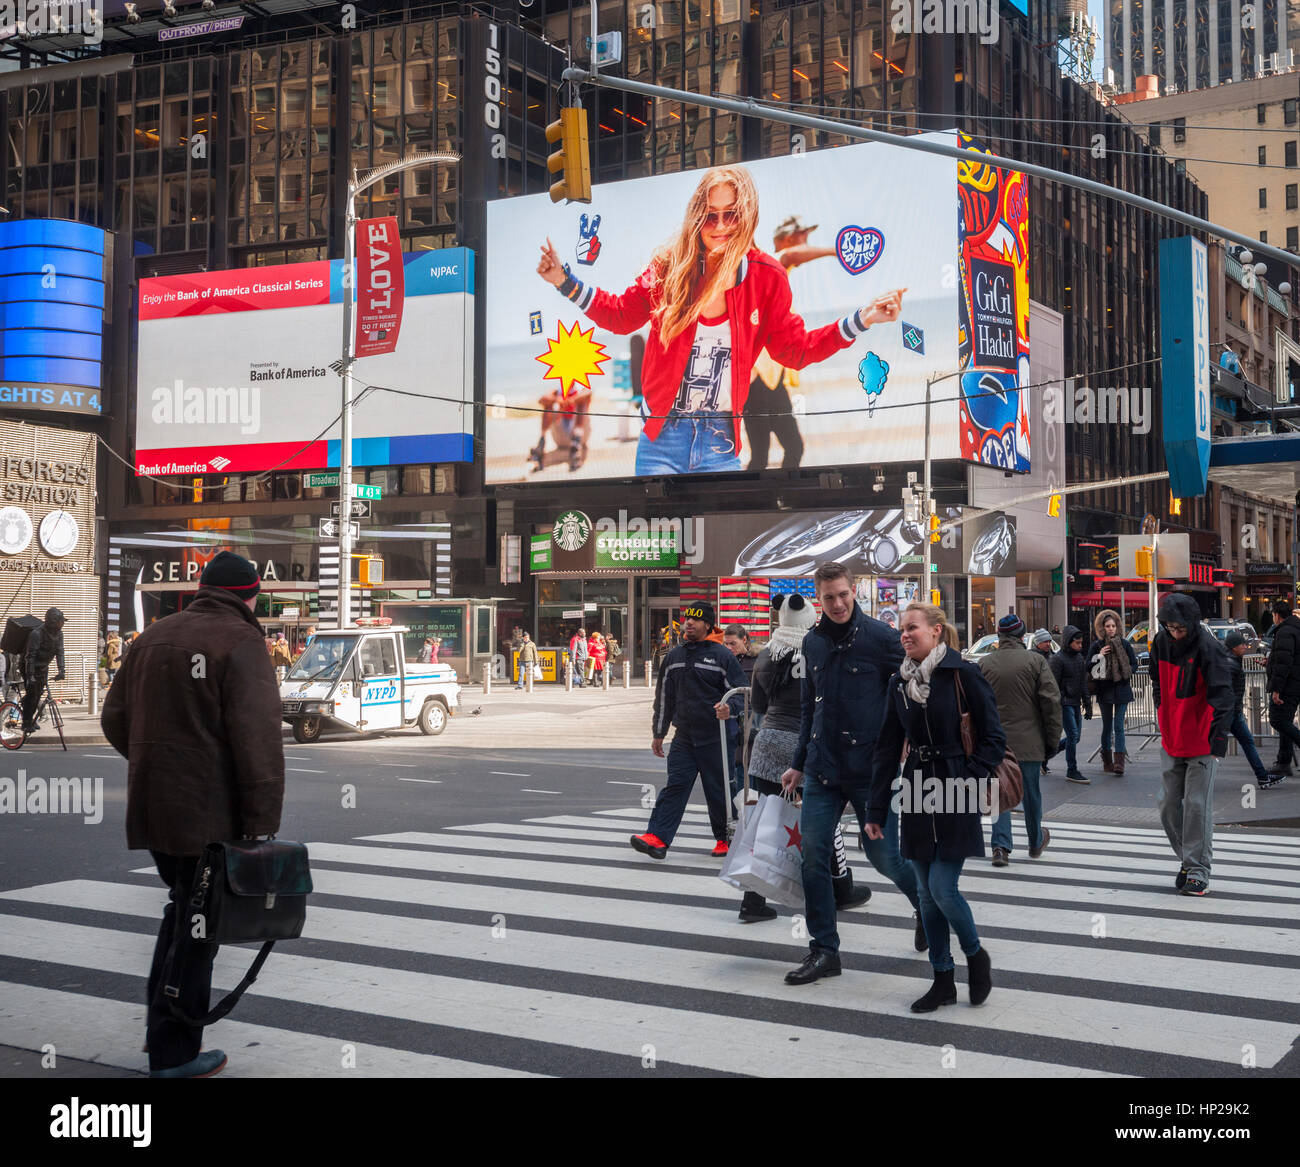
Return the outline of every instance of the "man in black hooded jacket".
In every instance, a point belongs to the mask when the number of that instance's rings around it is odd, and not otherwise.
[[[65,617],[60,610],[52,607],[46,611],[44,624],[32,630],[27,640],[24,669],[27,685],[23,700],[22,708],[25,733],[33,733],[36,728],[34,720],[37,708],[46,688],[51,660],[57,660],[58,670],[55,681],[63,680],[66,676],[63,632]]]
[[[1277,600],[1271,608],[1275,627],[1273,645],[1266,664],[1266,686],[1269,696],[1269,723],[1278,732],[1278,756],[1268,775],[1271,785],[1292,774],[1293,751],[1300,746],[1300,731],[1294,721],[1300,698],[1300,619],[1295,616],[1287,600]]]
[[[1087,668],[1083,650],[1084,633],[1078,628],[1067,623],[1061,638],[1061,651],[1050,656],[1048,662],[1060,692],[1064,735],[1057,748],[1066,750],[1067,781],[1086,784],[1090,781],[1078,771],[1076,747],[1082,732],[1081,717],[1090,719],[1092,715],[1091,700],[1087,690]]]

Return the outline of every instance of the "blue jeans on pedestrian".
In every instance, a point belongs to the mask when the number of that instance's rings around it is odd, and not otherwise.
[[[1073,774],[1077,769],[1077,752],[1076,748],[1081,736],[1082,726],[1082,717],[1080,707],[1076,706],[1062,705],[1062,716],[1064,736],[1057,747],[1065,750],[1067,765],[1067,772]]]
[[[1246,759],[1257,779],[1264,779],[1267,775],[1267,771],[1262,762],[1256,748],[1255,741],[1243,712],[1239,708],[1229,728],[1230,734],[1237,740]]]
[[[1128,702],[1120,703],[1099,702],[1102,720],[1100,746],[1104,752],[1112,748],[1112,726],[1113,724],[1114,753],[1126,753],[1124,728],[1125,714]]]
[[[643,430],[638,440],[635,468],[636,476],[647,476],[740,470],[741,466],[735,439],[735,424],[731,414],[708,414],[685,416],[673,414],[665,422],[657,438],[651,441]]]
[[[1042,800],[1040,786],[1041,763],[1021,761],[1019,765],[1023,776],[1024,794],[1022,805],[1024,811],[1025,827],[1031,850],[1041,845]],[[1010,855],[1012,848],[1011,810],[1006,810],[1000,814],[993,825],[991,843],[994,848],[1004,848]]]
[[[836,926],[836,905],[832,880],[834,831],[847,802],[851,802],[856,813],[866,856],[876,870],[894,883],[916,910],[920,910],[915,872],[900,856],[898,818],[892,806],[883,825],[883,839],[874,841],[867,838],[861,829],[866,820],[866,785],[845,788],[834,782],[826,784],[809,775],[804,780],[800,830],[802,837],[802,873],[806,916],[811,948],[839,952],[839,938]]]
[[[969,957],[979,950],[981,945],[969,905],[959,891],[958,884],[964,860],[936,860],[930,861],[911,860],[920,902],[920,913],[929,947],[929,958],[935,971],[951,971],[954,967],[950,944],[950,929],[956,931],[961,950]]]
[[[655,835],[668,847],[672,844],[697,776],[701,781],[708,807],[710,823],[716,841],[724,841],[726,837],[726,812],[723,759],[717,738],[700,744],[693,743],[679,730],[669,747],[667,759],[667,782],[657,798],[646,832]]]

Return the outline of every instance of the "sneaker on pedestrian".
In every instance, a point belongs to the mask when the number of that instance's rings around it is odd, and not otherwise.
[[[668,848],[657,836],[649,833],[635,835],[630,838],[630,842],[634,849],[654,859],[661,860],[665,858]]]
[[[1076,770],[1067,772],[1066,779],[1069,782],[1079,784],[1090,784],[1090,780],[1080,772]]]
[[[214,1076],[222,1071],[228,1063],[227,1055],[222,1050],[210,1050],[198,1054],[194,1059],[177,1067],[160,1070],[151,1070],[150,1078],[205,1078]]]
[[[1181,889],[1181,894],[1189,896],[1203,896],[1207,894],[1208,888],[1207,882],[1195,877],[1189,875]]]
[[[1288,775],[1281,773],[1272,773],[1270,772],[1257,779],[1258,788],[1263,789],[1269,789],[1278,785],[1286,779]]]
[[[1038,847],[1030,847],[1028,853],[1030,858],[1039,858],[1043,852],[1048,847],[1051,838],[1050,831],[1046,828],[1041,828],[1041,838]]]
[[[1010,853],[1007,849],[1000,847],[993,847],[992,865],[995,867],[1005,867],[1009,865]]]
[[[1175,878],[1174,885],[1176,890],[1181,891],[1187,882],[1188,874],[1188,870],[1181,866]]]
[[[729,843],[724,840],[720,840],[715,843],[715,846],[711,852],[711,857],[723,857],[727,855],[729,851]]]

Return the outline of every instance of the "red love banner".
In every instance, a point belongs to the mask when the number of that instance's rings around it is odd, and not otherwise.
[[[357,310],[355,356],[361,357],[391,353],[396,347],[401,324],[404,294],[404,272],[397,220],[394,216],[362,220],[357,223]]]

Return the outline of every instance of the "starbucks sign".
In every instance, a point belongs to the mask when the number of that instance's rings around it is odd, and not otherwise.
[[[552,534],[553,541],[561,550],[572,553],[581,549],[586,543],[590,535],[592,527],[591,521],[585,513],[575,510],[569,510],[560,515],[555,522]]]

